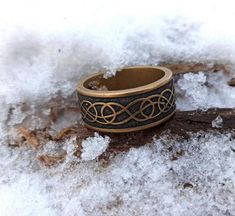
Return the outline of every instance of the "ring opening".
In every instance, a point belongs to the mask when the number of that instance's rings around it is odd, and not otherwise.
[[[140,87],[157,81],[164,77],[165,73],[164,71],[156,68],[146,67],[148,68],[127,68],[123,69],[120,71],[118,71],[114,77],[107,78],[107,79],[103,78],[103,74],[100,74],[96,76],[94,76],[90,78],[83,83],[84,88],[95,90],[95,88],[98,88],[100,92],[101,91],[111,91],[122,90]]]

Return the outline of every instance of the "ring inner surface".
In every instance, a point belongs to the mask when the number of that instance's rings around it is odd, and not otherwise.
[[[117,72],[115,76],[107,79],[103,78],[103,74],[92,77],[84,82],[84,87],[88,89],[89,89],[89,87],[90,83],[95,82],[99,85],[101,86],[105,86],[109,91],[121,90],[134,88],[150,84],[164,77],[165,73],[165,72],[159,69],[153,68],[128,68]]]

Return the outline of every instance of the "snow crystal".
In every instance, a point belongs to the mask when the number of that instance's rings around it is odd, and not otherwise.
[[[184,100],[186,97],[189,101],[190,105],[194,106],[192,107],[197,107],[201,108],[205,103],[206,100],[207,102],[208,90],[208,89],[205,84],[207,79],[206,80],[206,75],[201,72],[197,74],[190,73],[186,74],[183,75],[183,78],[179,79],[176,86],[180,88],[176,88],[178,94],[183,94]],[[186,106],[185,101],[183,106]]]
[[[177,107],[182,110],[189,110],[200,109],[205,110],[209,108],[215,107],[222,108],[235,108],[235,88],[228,85],[227,82],[229,78],[222,72],[212,73],[200,72],[198,73],[188,73],[183,75],[179,75],[175,85],[177,98]]]
[[[107,136],[103,136],[105,137],[99,135],[98,133],[94,133],[94,137],[88,137],[87,139],[83,140],[82,145],[82,152],[81,156],[82,160],[86,161],[93,160],[103,153],[107,148],[109,144],[110,140],[111,139]]]
[[[212,127],[215,128],[222,128],[223,126],[223,120],[221,116],[220,115],[216,117],[217,118],[213,120],[212,123]]]

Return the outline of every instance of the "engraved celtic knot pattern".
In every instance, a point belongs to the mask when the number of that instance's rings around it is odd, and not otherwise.
[[[87,100],[81,101],[81,107],[83,118],[90,122],[94,122],[105,125],[120,125],[130,121],[130,120],[134,120],[138,122],[143,122],[155,118],[160,115],[169,111],[175,104],[175,100],[174,89],[170,89],[166,88],[161,93],[152,95],[145,97],[135,99],[125,106],[120,103],[114,102],[95,102],[93,103]]]

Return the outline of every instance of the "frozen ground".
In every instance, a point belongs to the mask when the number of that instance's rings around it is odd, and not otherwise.
[[[235,32],[232,28],[235,16],[235,6],[232,1],[115,1],[41,1],[22,1],[1,1],[0,14],[0,129],[0,216],[65,215],[215,215],[235,215],[235,141],[230,134],[209,134],[203,133],[193,134],[189,141],[177,140],[165,136],[153,141],[152,145],[147,145],[116,156],[105,166],[94,158],[105,150],[110,138],[97,135],[83,142],[83,160],[73,156],[75,142],[73,137],[62,144],[68,153],[65,161],[57,166],[47,169],[36,161],[37,152],[26,147],[16,148],[7,146],[6,138],[13,139],[16,135],[14,125],[21,123],[28,115],[32,119],[31,129],[40,126],[44,123],[33,114],[40,111],[46,116],[49,112],[40,105],[56,96],[59,90],[65,97],[72,93],[80,76],[105,68],[111,73],[117,68],[127,65],[156,64],[163,62],[187,61],[212,63],[217,62],[229,65],[232,74],[234,74],[235,52]],[[226,82],[230,78],[221,73],[209,74],[201,72],[197,74],[191,73],[179,76],[176,81],[177,105],[180,110],[205,109],[212,107],[235,107],[235,88],[229,87]],[[52,151],[53,143],[47,143],[43,150]],[[171,160],[172,154],[181,154],[178,160]],[[95,147],[90,149],[89,144]]]

